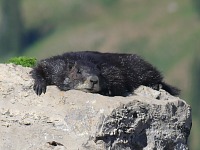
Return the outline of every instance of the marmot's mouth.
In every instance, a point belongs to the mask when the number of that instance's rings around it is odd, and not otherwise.
[[[85,92],[96,93],[100,91],[99,85],[94,85],[86,83],[87,84],[79,84],[79,85],[74,87],[74,89],[80,90]]]
[[[98,90],[93,87],[83,87],[79,88],[81,87],[77,87],[74,89],[82,91],[89,93],[87,92],[94,93],[98,92]]]
[[[82,89],[82,91],[87,92],[94,93],[99,92],[93,88],[84,88],[86,89]]]

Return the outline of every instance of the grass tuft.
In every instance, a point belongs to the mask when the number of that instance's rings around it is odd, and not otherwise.
[[[16,57],[9,59],[7,63],[12,63],[18,65],[20,65],[24,67],[34,67],[36,64],[36,60],[37,62],[36,58],[22,56],[20,57]]]

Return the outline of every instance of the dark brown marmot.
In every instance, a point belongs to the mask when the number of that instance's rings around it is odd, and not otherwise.
[[[157,90],[161,87],[172,95],[178,95],[180,90],[167,84],[163,82],[163,78],[161,74],[157,69],[137,55],[135,54],[104,53],[87,51],[83,51],[81,52],[71,52],[45,59],[40,61],[31,73],[35,81],[34,85],[34,89],[37,95],[41,95],[41,94],[46,92],[46,87],[49,85],[55,85],[61,90],[68,91],[66,90],[75,89],[95,93],[99,93],[103,95],[114,96],[126,96],[131,93],[137,88],[141,85],[148,86],[153,88]]]

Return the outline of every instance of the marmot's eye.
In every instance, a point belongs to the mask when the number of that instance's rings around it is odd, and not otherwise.
[[[79,70],[76,71],[78,72],[76,73],[81,74],[81,71]]]

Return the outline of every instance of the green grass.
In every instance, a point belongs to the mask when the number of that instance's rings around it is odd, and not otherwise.
[[[18,65],[20,65],[24,67],[34,67],[36,64],[36,58],[22,56],[20,57],[15,57],[8,60],[7,63],[12,63]]]

